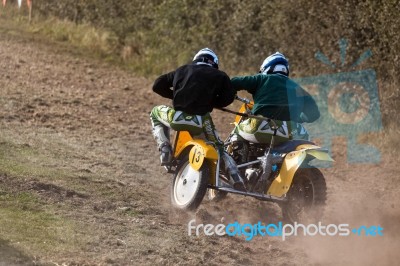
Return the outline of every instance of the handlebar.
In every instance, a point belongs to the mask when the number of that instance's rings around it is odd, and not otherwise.
[[[274,120],[266,117],[258,116],[246,113],[241,113],[229,110],[230,109],[222,108],[216,108],[218,109],[222,111],[223,111],[241,116],[249,118],[253,118],[266,121],[270,123],[271,122],[273,126],[271,127],[275,130],[277,130],[277,126]],[[251,102],[249,99],[243,98],[237,95],[235,95],[235,99],[240,101],[246,104],[250,104]]]
[[[248,99],[239,97],[238,95],[235,95],[235,99],[247,104],[250,104],[252,102]]]

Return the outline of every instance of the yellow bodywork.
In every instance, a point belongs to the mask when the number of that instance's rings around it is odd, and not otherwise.
[[[242,104],[240,110],[239,108],[239,113],[248,113],[248,110],[251,110],[253,106],[253,102],[252,102],[248,104],[245,104],[247,103]],[[237,125],[238,125],[241,120],[242,118],[243,120],[243,116],[237,115],[236,115],[234,124]]]
[[[266,192],[267,194],[272,196],[281,197],[287,193],[292,183],[294,176],[296,172],[303,162],[307,155],[310,155],[320,160],[325,161],[333,161],[329,154],[318,146],[309,144],[304,144],[298,146],[295,151],[293,151],[287,154],[282,164],[282,166],[278,175],[272,183],[268,190]]]
[[[287,193],[292,183],[295,174],[307,156],[310,155],[321,161],[334,161],[327,152],[320,147],[316,145],[307,144],[303,144],[296,147],[296,150],[291,152],[287,154],[282,164],[282,166],[278,175],[267,190],[266,193],[273,196],[281,197]],[[254,103],[252,102],[249,104],[242,104],[242,105],[239,111],[241,113],[248,113],[248,110],[252,109]],[[237,115],[235,118],[235,125],[237,125],[244,117]]]
[[[288,153],[285,157],[278,175],[274,180],[269,188],[267,189],[266,194],[278,197],[284,196],[288,191],[291,185],[296,172],[304,161],[307,156],[312,156],[319,160],[326,161],[334,161],[327,152],[316,145],[308,144],[302,144],[297,147],[295,151]],[[190,147],[190,150],[188,158],[191,165],[195,170],[199,170],[204,163],[208,163],[211,171],[209,180],[210,184],[215,185],[215,175],[219,156],[217,150],[212,146],[207,144],[204,140],[198,139],[193,139],[189,133],[185,131],[178,131],[175,139],[174,148],[174,157],[177,159],[186,148]],[[245,106],[243,104],[241,111],[244,111]]]
[[[175,149],[174,157],[177,158],[187,147],[191,147],[188,158],[191,165],[195,170],[199,170],[203,164],[205,159],[209,159],[212,161],[218,161],[218,154],[215,148],[211,145],[207,145],[205,141],[200,139],[193,139],[191,135],[186,131],[180,131],[176,133],[179,134],[176,138]]]

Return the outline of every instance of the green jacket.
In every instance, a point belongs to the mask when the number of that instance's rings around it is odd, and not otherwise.
[[[252,76],[247,76],[235,77],[231,79],[233,86],[236,90],[245,90],[252,94],[254,102],[252,113],[256,115],[260,115],[274,119],[283,121],[308,122],[312,122],[318,119],[320,115],[319,110],[313,98],[295,82],[286,76],[278,74],[257,74]]]

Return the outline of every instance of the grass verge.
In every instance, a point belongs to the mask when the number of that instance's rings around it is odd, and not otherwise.
[[[76,226],[74,222],[56,215],[54,209],[42,201],[38,196],[33,193],[25,191],[14,191],[0,182],[0,239],[6,240],[9,246],[28,254],[40,254],[40,256],[45,256],[58,253],[72,253],[78,249],[80,245],[78,240],[75,236]],[[21,259],[21,254],[16,257]],[[41,260],[37,256],[36,260]]]

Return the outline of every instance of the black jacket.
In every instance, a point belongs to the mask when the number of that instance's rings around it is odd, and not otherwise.
[[[184,65],[169,73],[162,75],[155,80],[153,87],[153,91],[162,96],[173,100],[173,106],[175,110],[195,115],[204,115],[207,113],[212,111],[214,107],[224,107],[232,103],[236,92],[233,88],[230,79],[226,73],[207,65],[194,63],[192,64]]]

